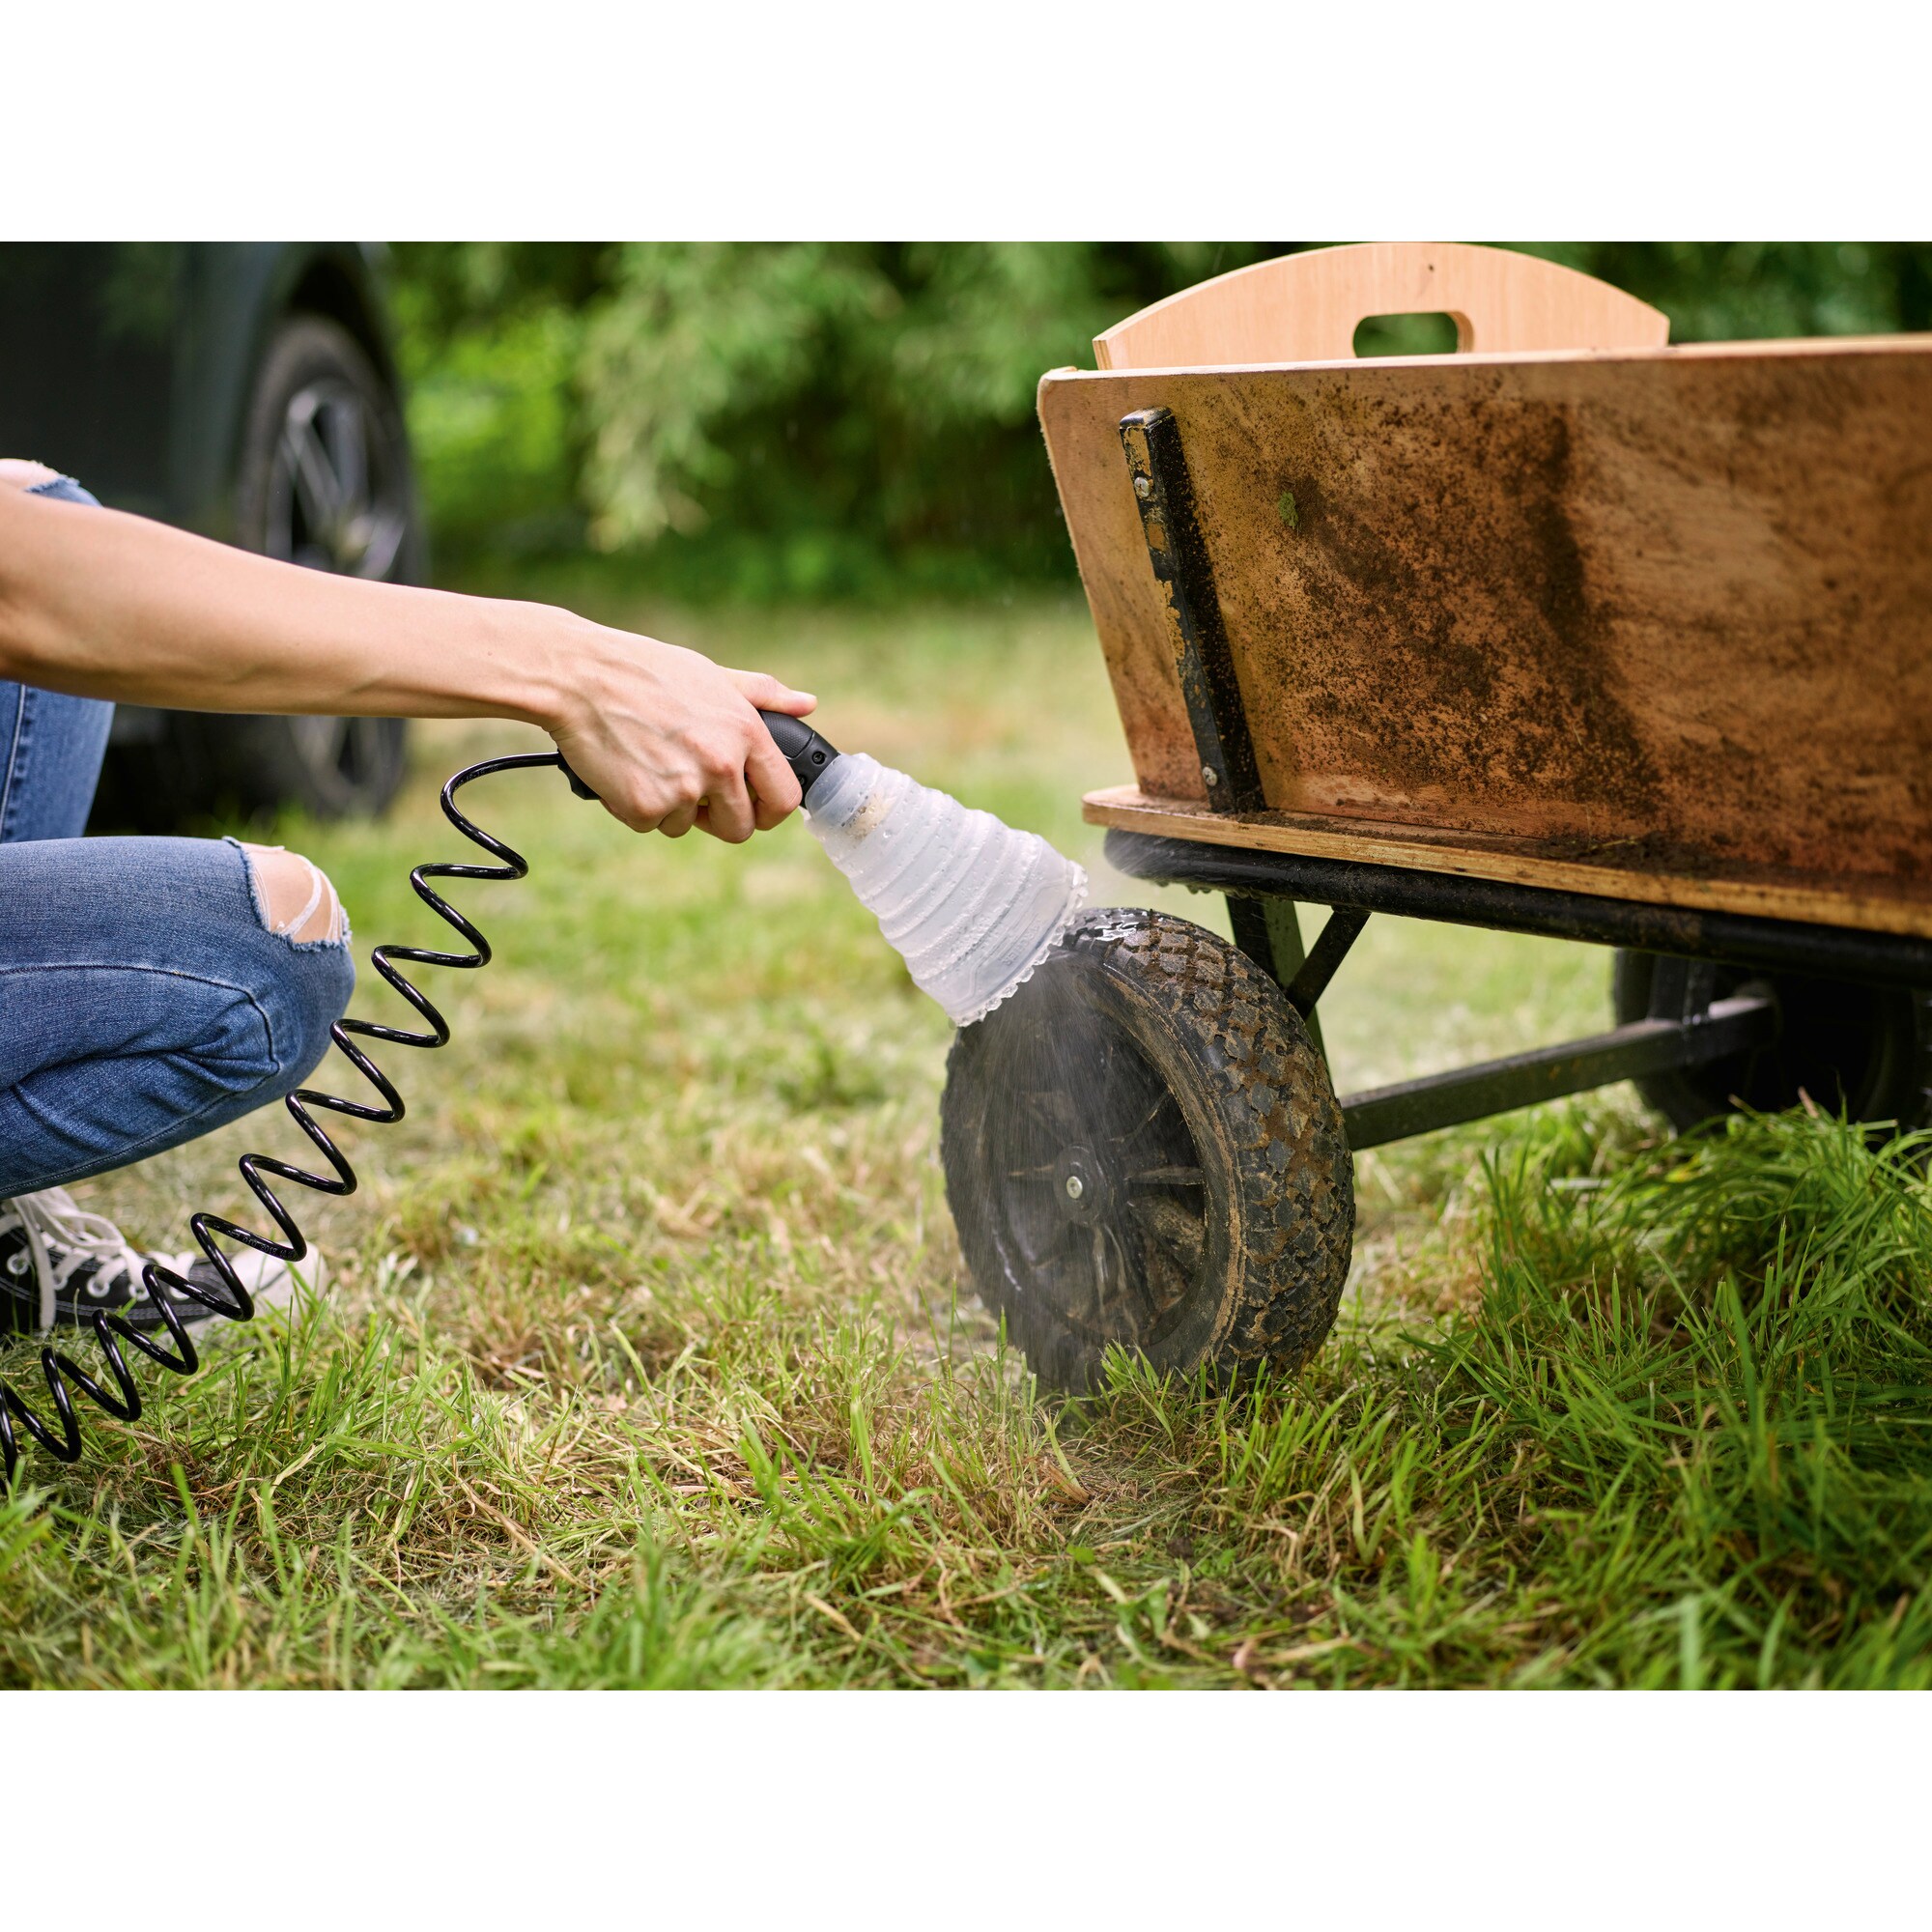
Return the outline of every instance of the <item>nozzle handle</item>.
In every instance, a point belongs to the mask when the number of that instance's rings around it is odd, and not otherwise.
[[[760,710],[759,716],[799,781],[803,795],[808,798],[814,784],[840,753],[807,723],[786,714]]]
[[[799,781],[803,795],[808,796],[815,782],[840,754],[824,738],[801,720],[782,713],[762,711],[758,714]],[[581,779],[559,753],[556,759],[574,793],[582,799],[595,801],[598,795]]]

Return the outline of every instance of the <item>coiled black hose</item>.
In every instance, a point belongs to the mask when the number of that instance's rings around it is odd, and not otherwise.
[[[370,956],[377,971],[429,1025],[421,1034],[345,1017],[331,1026],[331,1039],[383,1099],[382,1107],[304,1087],[285,1097],[292,1118],[334,1171],[332,1176],[306,1171],[262,1153],[242,1155],[239,1171],[283,1235],[279,1241],[205,1211],[192,1215],[189,1228],[227,1291],[205,1289],[153,1261],[143,1269],[143,1287],[168,1332],[173,1350],[135,1329],[124,1316],[97,1309],[89,1319],[114,1383],[112,1392],[53,1345],[43,1345],[38,1360],[57,1416],[57,1428],[38,1417],[9,1382],[0,1379],[0,1460],[10,1485],[21,1455],[14,1423],[59,1462],[73,1464],[82,1452],[72,1390],[120,1421],[134,1421],[142,1414],[142,1400],[120,1346],[123,1340],[178,1376],[196,1373],[200,1358],[185,1326],[157,1283],[228,1320],[252,1320],[254,1302],[213,1236],[222,1236],[292,1264],[305,1258],[308,1246],[294,1217],[263,1177],[269,1176],[335,1197],[348,1196],[357,1187],[353,1168],[309,1110],[316,1108],[384,1125],[402,1121],[406,1106],[394,1085],[354,1041],[356,1036],[418,1048],[440,1048],[450,1037],[447,1022],[427,997],[399,971],[395,962],[474,969],[493,957],[483,933],[426,883],[433,878],[522,880],[529,869],[523,856],[463,815],[454,795],[473,780],[503,771],[546,767],[560,769],[580,798],[597,798],[558,753],[509,755],[478,762],[452,775],[440,794],[443,814],[464,837],[502,863],[494,867],[434,861],[412,868],[411,883],[417,895],[474,949],[469,956],[400,946],[377,946]],[[758,714],[807,795],[839,753],[810,726],[782,713]]]
[[[430,879],[522,880],[529,869],[523,856],[463,815],[454,795],[470,781],[498,772],[540,767],[561,768],[580,791],[583,789],[558,753],[516,754],[478,762],[453,775],[440,792],[441,810],[456,830],[500,864],[428,863],[412,868],[410,882],[420,898],[474,950],[467,955],[401,946],[377,946],[370,956],[376,969],[428,1025],[422,1033],[345,1018],[331,1026],[331,1039],[382,1098],[380,1106],[304,1087],[286,1096],[287,1110],[333,1172],[316,1174],[265,1154],[245,1154],[239,1171],[283,1236],[279,1241],[205,1211],[191,1216],[190,1230],[226,1289],[204,1288],[153,1261],[143,1270],[143,1286],[174,1347],[142,1334],[122,1315],[96,1310],[89,1319],[114,1385],[106,1388],[60,1349],[44,1344],[38,1359],[58,1420],[53,1425],[37,1416],[10,1383],[0,1380],[0,1459],[10,1485],[20,1462],[14,1423],[59,1462],[72,1464],[82,1453],[80,1428],[71,1395],[76,1391],[117,1420],[132,1422],[142,1414],[142,1400],[121,1347],[124,1341],[178,1376],[194,1374],[199,1355],[185,1323],[157,1284],[225,1318],[247,1321],[255,1312],[252,1299],[214,1236],[221,1236],[292,1264],[305,1258],[308,1247],[298,1224],[265,1176],[333,1196],[348,1196],[357,1187],[354,1170],[310,1110],[319,1109],[380,1124],[402,1121],[406,1105],[394,1085],[355,1041],[361,1037],[419,1048],[440,1048],[450,1037],[448,1025],[433,1003],[399,971],[397,963],[462,968],[481,968],[493,955],[483,933],[430,886]]]

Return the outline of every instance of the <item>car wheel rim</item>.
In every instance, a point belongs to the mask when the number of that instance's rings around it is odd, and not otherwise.
[[[394,438],[360,390],[344,379],[323,378],[304,385],[289,400],[271,461],[268,484],[263,550],[269,554],[313,568],[369,579],[390,578],[401,559],[408,527],[399,451]]]
[[[388,722],[378,718],[291,717],[287,723],[297,753],[305,769],[318,777],[332,776],[350,797],[358,795],[365,786],[381,781],[388,753]]]

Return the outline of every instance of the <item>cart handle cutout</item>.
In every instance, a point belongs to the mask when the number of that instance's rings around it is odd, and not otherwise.
[[[1098,370],[1195,368],[1351,359],[1363,319],[1445,313],[1455,319],[1460,349],[1487,354],[1517,354],[1562,350],[1630,351],[1662,348],[1668,340],[1669,322],[1662,312],[1591,276],[1519,251],[1463,243],[1355,243],[1281,256],[1236,270],[1145,308],[1094,339]]]
[[[1403,311],[1365,316],[1355,327],[1351,344],[1354,355],[1359,359],[1398,356],[1450,355],[1465,348],[1468,326],[1465,320],[1440,310],[1416,312]]]

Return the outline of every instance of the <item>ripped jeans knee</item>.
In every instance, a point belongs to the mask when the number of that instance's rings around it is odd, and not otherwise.
[[[242,855],[254,918],[270,955],[279,962],[292,953],[298,963],[274,973],[276,1003],[285,1014],[280,1030],[283,1041],[272,1097],[278,1097],[304,1080],[329,1047],[329,1029],[345,1009],[355,979],[348,919],[331,880],[304,856],[282,847],[226,839]]]
[[[322,1061],[355,985],[346,917],[327,878],[298,855],[224,840],[105,838],[0,844],[0,1197],[82,1179],[187,1142],[295,1091]]]
[[[298,944],[344,945],[351,938],[347,917],[330,880],[304,856],[282,847],[237,841],[247,866],[256,912],[266,929]]]

